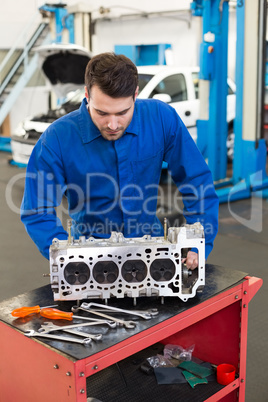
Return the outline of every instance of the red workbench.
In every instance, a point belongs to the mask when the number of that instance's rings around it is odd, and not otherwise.
[[[138,298],[137,309],[159,308],[159,315],[151,320],[138,320],[135,329],[102,329],[95,327],[96,332],[103,331],[103,340],[87,346],[39,338],[27,338],[22,332],[31,329],[37,330],[45,319],[36,315],[22,319],[14,319],[10,313],[15,308],[34,305],[47,306],[54,304],[51,290],[49,285],[18,296],[0,303],[0,402],[86,402],[87,397],[94,397],[104,402],[142,402],[148,400],[163,402],[168,400],[199,401],[244,401],[245,395],[248,304],[262,285],[262,279],[251,277],[243,272],[211,265],[206,265],[206,285],[202,294],[185,303],[176,298],[166,298],[163,305],[158,298]],[[205,385],[199,385],[193,389],[187,384],[157,385],[154,375],[148,376],[139,369],[141,362],[147,357],[157,354],[161,345],[166,343],[178,344],[186,348],[195,343],[194,356],[213,364],[228,363],[234,364],[237,370],[236,380],[226,386],[220,385],[215,381]],[[110,305],[131,309],[132,299],[109,300]],[[76,303],[60,302],[60,308],[70,311],[70,307]]]

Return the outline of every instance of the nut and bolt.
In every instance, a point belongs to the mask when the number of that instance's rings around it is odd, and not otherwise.
[[[84,389],[80,389],[80,393],[83,394],[85,393],[85,390]]]
[[[80,377],[84,377],[85,375],[85,373],[84,372],[80,372],[79,375]]]
[[[237,296],[236,294],[235,299],[238,299],[238,295]]]
[[[247,291],[244,291],[244,294],[247,295]]]
[[[66,372],[66,376],[71,376],[71,372]]]
[[[242,306],[245,308],[248,306],[245,304]]]
[[[59,369],[59,368],[58,364],[55,364],[53,368],[55,369]]]
[[[95,364],[92,368],[93,370],[97,370],[98,368],[97,364],[96,366]]]
[[[243,379],[241,379],[241,383],[244,383],[245,380]]]

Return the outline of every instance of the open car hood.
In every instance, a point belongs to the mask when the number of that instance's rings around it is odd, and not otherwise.
[[[92,56],[90,52],[86,48],[73,44],[51,44],[37,47],[33,50],[39,54],[39,64],[48,82],[56,94],[58,98],[64,98],[70,91],[74,91],[84,86],[84,77],[86,66]]]

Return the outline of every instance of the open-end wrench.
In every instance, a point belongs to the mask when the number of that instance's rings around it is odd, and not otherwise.
[[[91,302],[89,303],[83,303],[81,304],[81,308],[86,310],[88,311],[92,311],[91,307],[98,307],[111,312],[113,311],[116,312],[121,312],[121,313],[133,315],[141,317],[147,320],[152,318],[153,315],[157,315],[158,313],[158,311],[157,310],[152,313],[139,311],[135,310],[130,310],[122,309],[115,307],[107,306],[98,304],[98,303]]]
[[[50,322],[44,322],[38,332],[41,333],[50,333],[56,331],[62,331],[79,336],[81,336],[85,338],[90,338],[94,340],[101,340],[102,338],[102,334],[91,334],[84,332],[72,330],[72,328],[77,328],[78,325],[74,324],[63,326],[58,326]]]
[[[77,343],[82,344],[85,346],[89,345],[92,341],[92,339],[88,337],[83,339],[80,339],[72,337],[67,337],[56,335],[51,334],[47,333],[40,333],[33,330],[29,330],[25,332],[24,335],[28,337],[40,337],[52,339],[62,341]]]
[[[159,313],[158,309],[154,308],[146,310],[125,310],[121,311],[121,308],[120,311],[116,311],[109,308],[109,305],[108,305],[106,306],[105,307],[105,311],[108,313],[125,313],[130,315],[132,314],[133,315],[148,314],[153,318],[159,314]],[[92,308],[90,310],[103,312],[103,308]],[[81,310],[86,311],[88,312],[89,310],[88,309],[84,309],[80,307]],[[129,311],[129,313],[127,312],[128,311]],[[130,312],[131,311],[131,313]]]
[[[102,325],[107,324],[107,320],[96,320],[98,321],[94,321],[85,323],[80,323],[72,324],[68,325],[68,327],[69,328],[85,327],[89,326]],[[117,325],[116,322],[109,320],[109,324],[108,325],[112,328],[116,328]],[[46,333],[46,327],[42,328],[42,324],[41,327],[38,331],[41,333]],[[63,328],[67,327],[67,326],[57,326],[57,327],[59,331],[62,327]],[[51,331],[47,331],[48,334]],[[46,322],[43,324],[47,325]],[[48,324],[50,324],[49,322]]]
[[[111,320],[105,320],[93,318],[80,316],[73,315],[72,318],[79,319],[87,321],[92,321],[96,322],[94,323],[99,322],[103,324],[106,324],[112,328],[116,327],[114,326],[114,322]]]
[[[123,312],[128,311],[130,312],[131,311],[131,314],[137,313],[146,314],[148,314],[152,316],[152,318],[158,315],[159,314],[159,310],[156,308],[151,308],[153,309],[142,310],[123,310]],[[118,311],[112,310],[109,305],[105,305],[105,311],[107,312],[120,313],[121,311],[122,310]],[[93,311],[103,311],[103,308],[92,308]],[[80,305],[79,309],[84,311],[88,311],[88,310],[81,308],[81,306]],[[77,307],[79,306],[74,306]],[[78,310],[77,308],[76,311]],[[129,314],[130,314],[130,313],[126,313]],[[98,306],[100,306],[99,304]]]
[[[86,311],[92,314],[100,316],[109,320],[111,320],[122,325],[126,328],[131,329],[135,328],[136,324],[134,321],[128,321],[113,317],[105,314],[101,312],[93,311],[89,309]],[[78,306],[74,306],[74,309],[78,308],[76,307]],[[73,308],[72,309],[73,311]]]
[[[99,306],[103,307],[99,309],[91,308],[92,303],[82,303],[80,307],[78,306],[74,306],[71,308],[72,312],[76,312],[79,310],[85,311],[89,313],[99,312],[116,313],[122,313],[130,315],[130,314],[134,315],[139,316],[145,319],[151,319],[152,317],[151,315],[137,312],[139,313],[135,314],[132,314],[132,311],[124,310],[115,308],[112,307],[111,310],[108,306],[98,305]],[[95,305],[95,303],[92,304]]]
[[[115,328],[116,326],[113,320],[106,320],[94,318],[78,316],[73,316],[73,318],[80,319],[87,321],[92,322],[97,325],[98,323],[101,324],[105,324],[112,328]]]

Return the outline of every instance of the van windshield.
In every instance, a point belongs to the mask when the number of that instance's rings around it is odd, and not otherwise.
[[[151,74],[138,74],[139,90],[139,94],[148,83],[152,78],[154,76]]]

